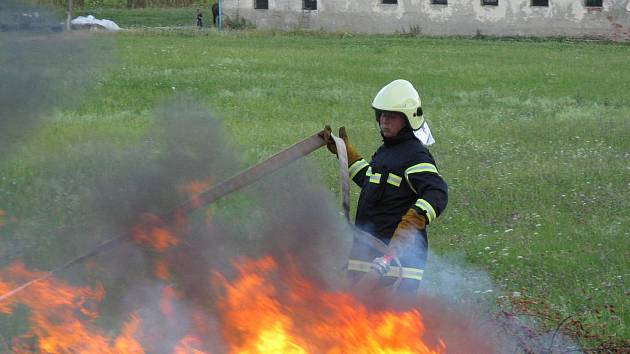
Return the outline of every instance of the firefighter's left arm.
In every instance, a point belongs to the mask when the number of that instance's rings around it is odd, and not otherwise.
[[[439,174],[434,164],[426,162],[413,166],[405,171],[405,176],[410,187],[419,197],[412,207],[419,213],[425,216],[428,225],[434,221],[446,208],[448,201],[448,188],[446,182]]]
[[[448,201],[448,188],[446,183],[439,174],[434,164],[430,162],[424,162],[415,165],[409,168],[405,172],[405,177],[411,188],[418,196],[417,200],[402,218],[395,231],[388,248],[388,251],[384,257],[384,261],[388,264],[394,256],[402,256],[407,244],[413,241],[414,234],[425,229],[427,225],[434,221],[445,209]],[[378,259],[374,261],[378,264]]]

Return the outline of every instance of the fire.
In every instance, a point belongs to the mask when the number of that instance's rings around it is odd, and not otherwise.
[[[179,187],[179,190],[186,193],[191,199],[193,204],[197,207],[202,206],[202,203],[198,196],[204,191],[210,188],[212,184],[214,179],[210,177],[204,180],[196,180],[189,183],[183,186]]]
[[[133,314],[130,319],[123,327],[118,336],[107,336],[92,323],[99,316],[94,306],[103,299],[105,294],[103,287],[97,284],[94,288],[70,285],[51,277],[34,282],[28,289],[0,303],[0,313],[10,316],[18,304],[24,305],[29,308],[30,329],[13,340],[11,351],[17,353],[101,353],[105,354],[124,353],[144,353],[143,349],[134,337],[140,325],[140,319]],[[0,293],[4,294],[25,281],[41,277],[47,273],[29,271],[22,263],[16,262],[0,273]]]
[[[243,258],[234,263],[237,276],[230,280],[222,273],[215,270],[209,280],[200,280],[208,288],[216,291],[215,307],[198,307],[184,314],[178,313],[183,301],[188,298],[178,284],[185,281],[173,266],[186,254],[179,249],[171,253],[183,240],[187,227],[184,219],[176,218],[174,225],[170,225],[155,215],[145,214],[141,223],[132,228],[132,236],[136,243],[150,247],[155,270],[155,281],[161,281],[163,285],[159,302],[151,318],[162,316],[164,323],[192,323],[192,329],[168,345],[172,353],[180,354],[227,353],[242,354],[275,353],[299,354],[316,353],[339,354],[350,353],[401,354],[413,353],[433,354],[446,352],[446,344],[440,340],[430,345],[422,339],[426,332],[421,312],[416,309],[405,311],[374,310],[367,307],[349,293],[328,291],[302,276],[294,259],[281,266],[271,255],[256,259]],[[0,299],[0,312],[10,316],[19,303],[29,309],[30,329],[13,339],[11,350],[16,353],[143,353],[162,346],[160,334],[144,332],[139,314],[143,304],[137,304],[138,308],[117,331],[106,331],[94,324],[98,316],[98,306],[105,296],[104,287],[97,283],[94,287],[70,285],[47,273],[29,271],[22,263],[16,263],[0,272],[0,295],[4,295],[29,280],[38,279],[28,289],[14,296]],[[201,333],[217,333],[217,338],[210,340]],[[86,270],[93,269],[96,265],[92,264]]]
[[[163,287],[162,294],[160,305],[160,310],[165,316],[172,317],[174,312],[173,307],[173,303],[176,298],[175,290],[171,286]]]
[[[165,222],[159,217],[153,214],[147,214],[149,213],[143,215],[143,221],[132,228],[131,232],[134,240],[138,243],[143,245],[148,246],[158,252],[163,252],[169,248],[180,243],[180,240],[177,236]]]
[[[155,262],[155,275],[159,278],[163,280],[169,280],[171,277],[171,273],[170,273],[168,261],[167,261],[163,259],[157,259]]]
[[[9,222],[14,223],[18,221],[18,219],[14,216],[9,217],[7,221],[7,213],[5,210],[1,209],[0,210],[0,228],[2,228],[8,225]]]
[[[290,266],[286,269],[281,269],[272,257],[251,261],[247,260],[236,266],[240,277],[229,283],[221,274],[215,273],[215,278],[225,287],[225,294],[219,304],[223,321],[223,335],[231,345],[229,353],[328,353],[333,354],[352,353],[441,353],[445,351],[446,346],[441,340],[434,349],[421,340],[426,330],[423,324],[421,314],[417,309],[404,312],[371,311],[349,294],[319,290],[314,284],[303,278],[295,268]],[[282,286],[274,284],[271,279],[281,279]]]
[[[420,311],[416,309],[399,312],[369,309],[348,293],[325,291],[302,276],[294,265],[282,267],[270,255],[259,259],[243,259],[235,265],[238,274],[234,280],[228,280],[224,274],[215,271],[209,284],[220,291],[216,311],[209,310],[205,317],[193,312],[188,320],[198,328],[206,326],[200,319],[215,318],[219,324],[222,353],[254,354],[261,353],[326,353],[330,354],[357,353],[393,354],[420,353],[432,354],[445,352],[447,346],[441,341],[431,346],[422,340],[426,332]],[[98,316],[97,305],[106,296],[103,287],[98,284],[94,287],[72,286],[50,276],[33,284],[28,290],[0,303],[0,313],[11,314],[18,303],[28,306],[32,327],[13,341],[11,350],[16,353],[102,353],[107,354],[144,353],[148,350],[140,344],[143,339],[157,337],[150,333],[143,333],[142,320],[136,312],[132,314],[115,336],[108,335],[93,323]],[[15,263],[0,273],[0,295],[8,292],[18,284],[46,273],[29,271],[22,263]],[[172,348],[172,354],[202,354],[217,353],[216,348],[201,337],[191,332],[182,337]],[[164,286],[159,311],[166,319],[175,317],[173,303],[182,300],[173,286]],[[159,343],[150,343],[150,347],[159,347]]]

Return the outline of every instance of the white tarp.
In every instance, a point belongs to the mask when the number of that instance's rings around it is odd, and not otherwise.
[[[110,20],[104,19],[97,19],[91,15],[86,16],[80,16],[72,20],[71,21],[71,25],[75,25],[79,26],[86,25],[97,25],[102,27],[110,31],[117,31],[121,28],[114,22]]]

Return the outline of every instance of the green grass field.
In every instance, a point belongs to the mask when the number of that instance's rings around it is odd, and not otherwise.
[[[114,41],[114,64],[99,75],[94,86],[72,108],[63,108],[26,143],[28,149],[3,162],[0,180],[0,208],[7,211],[5,218],[25,213],[18,198],[35,195],[34,172],[47,155],[58,156],[74,146],[104,138],[124,145],[139,140],[152,121],[154,106],[177,93],[189,93],[223,120],[228,139],[243,153],[245,162],[254,163],[327,125],[348,127],[351,142],[368,158],[380,143],[370,104],[378,89],[396,77],[411,80],[422,94],[424,111],[438,142],[431,149],[450,188],[449,208],[430,230],[431,248],[440,255],[463,254],[469,263],[487,270],[509,300],[516,291],[554,328],[558,319],[571,316],[580,343],[589,348],[606,343],[627,343],[630,333],[630,47],[622,44],[550,41],[526,41],[416,38],[412,37],[292,33],[135,30],[101,38]],[[311,158],[330,190],[337,191],[336,161],[325,151],[317,151]],[[33,245],[36,241],[20,239],[21,244]],[[356,203],[358,193],[355,187],[352,198]],[[70,204],[67,211],[81,208]]]
[[[82,9],[77,11],[78,14],[91,14],[98,18],[104,18],[113,20],[120,26],[125,28],[134,27],[153,27],[196,26],[196,9],[200,8],[204,15],[204,23],[209,26],[212,22],[212,14],[208,5],[191,8],[174,8],[170,9],[154,8],[132,9],[101,8],[89,9]]]

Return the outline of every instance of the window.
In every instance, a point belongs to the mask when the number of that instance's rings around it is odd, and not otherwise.
[[[317,10],[317,0],[304,0],[303,3],[303,9],[306,10]]]
[[[602,7],[603,0],[586,0],[585,5],[587,7]]]
[[[531,5],[532,6],[537,6],[548,7],[549,5],[549,0],[532,0]]]
[[[397,4],[397,0],[382,0],[382,3],[385,4]]]
[[[498,0],[482,0],[482,5],[494,6],[498,6]]]
[[[268,0],[255,0],[254,7],[256,9],[268,9]]]
[[[438,5],[446,5],[448,4],[447,0],[431,0],[431,4]]]

